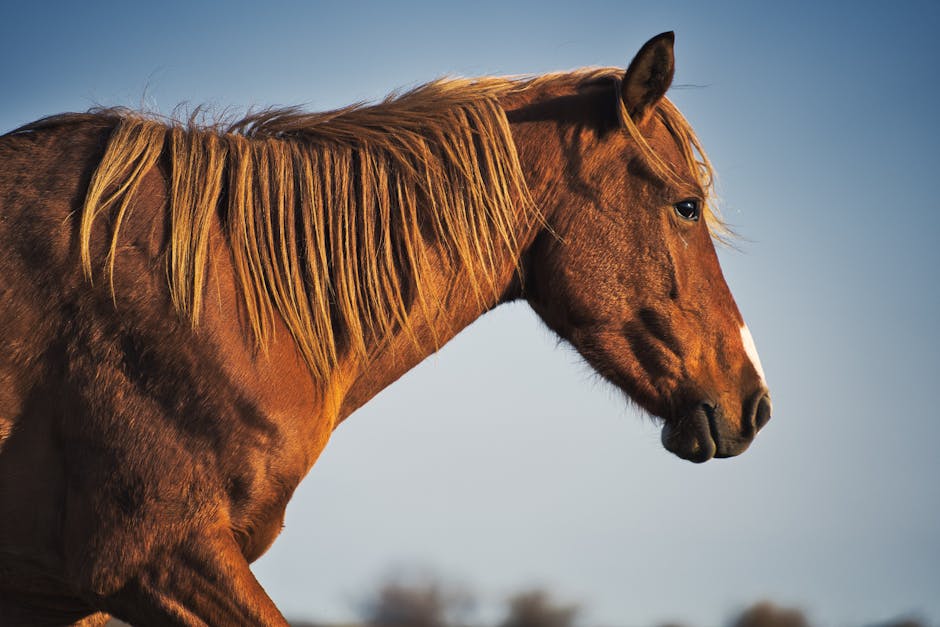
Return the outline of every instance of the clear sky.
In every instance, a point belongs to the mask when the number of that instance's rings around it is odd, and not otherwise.
[[[584,624],[649,625],[669,619],[711,625],[762,597],[801,607],[820,625],[849,626],[911,613],[940,624],[940,419],[937,408],[940,236],[940,121],[940,4],[933,2],[688,2],[374,3],[6,2],[0,3],[0,129],[7,130],[43,115],[101,105],[145,106],[168,114],[180,103],[234,106],[301,104],[315,110],[381,97],[393,89],[446,75],[537,73],[590,65],[625,65],[646,38],[668,29],[677,31],[677,85],[670,94],[696,128],[719,172],[724,214],[745,238],[740,251],[721,251],[725,274],[756,339],[773,394],[775,417],[745,455],[696,467],[663,451],[655,424],[637,413],[550,334],[524,305],[507,306],[488,315],[345,422],[289,506],[285,532],[254,571],[287,616],[325,619],[351,618],[363,589],[398,566],[429,567],[476,588],[487,604],[526,584],[546,584],[563,599],[584,603]]]

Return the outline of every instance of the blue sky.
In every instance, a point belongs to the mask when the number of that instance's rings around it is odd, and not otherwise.
[[[646,38],[668,29],[677,31],[677,87],[670,95],[693,123],[718,170],[724,214],[744,237],[740,249],[720,252],[726,276],[755,337],[773,394],[776,416],[745,455],[696,467],[663,451],[655,424],[638,414],[551,335],[523,304],[492,312],[345,422],[289,506],[286,531],[254,571],[288,616],[333,619],[350,618],[363,588],[399,566],[429,567],[478,589],[487,604],[527,584],[542,584],[586,608],[585,624],[649,625],[669,619],[711,625],[760,597],[802,607],[821,625],[850,625],[911,613],[940,624],[940,418],[935,406],[940,299],[937,295],[940,222],[937,101],[940,94],[940,5],[928,2],[762,3],[355,3],[62,3],[6,1],[0,7],[0,129],[6,130],[46,114],[101,105],[145,106],[168,114],[180,103],[233,107],[300,104],[315,110],[380,98],[390,91],[445,75],[536,73],[592,65],[625,65]]]

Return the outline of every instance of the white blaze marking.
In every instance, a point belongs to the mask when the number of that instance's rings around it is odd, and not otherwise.
[[[766,383],[765,377],[754,341],[750,332],[746,324],[742,326],[740,331],[745,352],[746,352],[762,381]]]

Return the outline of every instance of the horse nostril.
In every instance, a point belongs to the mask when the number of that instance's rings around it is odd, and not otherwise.
[[[755,431],[758,431],[764,427],[771,418],[772,410],[772,406],[769,395],[765,392],[760,397],[756,405],[753,421],[755,427]]]

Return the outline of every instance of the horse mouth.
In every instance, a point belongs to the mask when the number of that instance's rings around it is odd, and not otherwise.
[[[696,463],[702,463],[713,458],[717,451],[717,447],[713,424],[704,408],[700,408],[673,421],[668,421],[663,425],[661,438],[663,445],[666,449],[681,458]]]
[[[723,458],[735,456],[747,449],[750,444],[750,438],[730,437],[723,433],[719,423],[721,419],[720,412],[711,404],[701,403],[693,410],[673,420],[667,420],[663,426],[661,440],[666,449],[681,458],[696,463],[702,463],[714,458]]]

